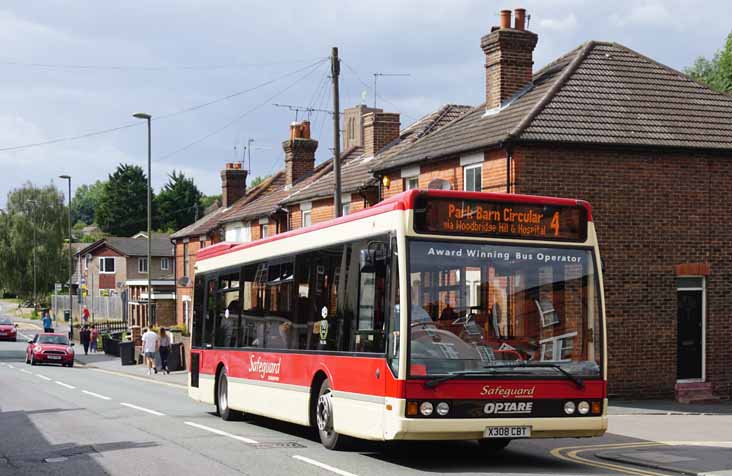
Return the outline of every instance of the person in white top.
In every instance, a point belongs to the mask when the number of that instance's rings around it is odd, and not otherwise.
[[[159,346],[159,339],[157,334],[153,330],[144,329],[144,332],[142,336],[142,349],[147,369],[147,375],[151,375],[153,370],[157,375],[157,369],[155,365],[155,355]]]

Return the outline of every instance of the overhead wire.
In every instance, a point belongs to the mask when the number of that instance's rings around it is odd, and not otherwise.
[[[318,70],[318,68],[323,62],[321,61],[316,64],[311,66],[312,69],[287,86],[253,107],[244,112],[216,129],[189,143],[184,146],[158,157],[158,159],[165,159],[177,154],[190,148],[227,129],[243,118],[255,111],[266,105],[271,101],[283,93],[287,91]]]
[[[236,63],[212,65],[175,65],[153,66],[119,65],[68,64],[25,62],[10,60],[0,60],[0,65],[11,66],[54,69],[87,70],[114,71],[148,71],[152,72],[163,71],[194,71],[199,72],[205,70],[230,69],[270,66],[311,62],[313,59],[302,59],[300,60],[284,61],[253,63]]]
[[[225,101],[262,88],[303,71],[316,67],[327,61],[326,57],[321,59],[302,68],[287,73],[244,90],[238,91],[219,98],[166,114],[155,116],[152,121],[166,119],[204,108],[217,103]],[[143,125],[142,121],[137,121],[126,124],[110,128],[95,131],[38,142],[6,147],[0,147],[0,152],[7,152],[60,143],[73,141],[105,134]]]

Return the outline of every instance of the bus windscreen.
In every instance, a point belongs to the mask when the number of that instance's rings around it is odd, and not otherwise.
[[[423,234],[477,236],[482,237],[514,238],[553,241],[565,241],[584,242],[587,238],[587,210],[582,206],[530,203],[522,203],[437,197],[423,195],[417,198],[414,210],[414,231]]]

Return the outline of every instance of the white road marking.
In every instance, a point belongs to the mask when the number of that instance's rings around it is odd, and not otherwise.
[[[39,374],[36,374],[36,376],[47,381],[51,381],[52,379],[43,375]]]
[[[55,381],[55,383],[66,388],[70,389],[74,389],[77,388],[73,386],[59,381]]]
[[[358,476],[353,473],[342,470],[309,458],[303,456],[297,455],[292,455],[293,458],[304,462],[321,468],[342,476]]]
[[[165,416],[165,414],[160,412],[142,407],[135,405],[123,402],[121,402],[120,405],[134,409],[152,414],[158,416]]]
[[[31,374],[32,376],[32,372],[29,371],[25,369],[20,369],[20,372],[26,373],[27,374]]]
[[[185,424],[194,427],[222,436],[226,436],[233,439],[249,444],[258,444],[258,442],[254,440],[244,437],[237,435],[231,434],[227,432],[195,423],[186,421]]]
[[[82,390],[82,393],[88,394],[88,395],[105,400],[111,400],[111,397],[109,397],[92,392],[86,390]]]

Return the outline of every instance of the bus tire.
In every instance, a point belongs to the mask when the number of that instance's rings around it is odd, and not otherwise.
[[[347,444],[347,437],[334,431],[334,420],[331,384],[327,378],[321,384],[315,409],[316,419],[316,429],[320,440],[324,447],[330,450],[341,450],[345,448]]]
[[[510,439],[479,439],[478,443],[481,450],[486,453],[491,454],[499,453],[505,449],[511,441]]]
[[[222,368],[219,373],[219,376],[217,380],[216,391],[216,404],[217,414],[225,421],[235,421],[241,413],[229,407],[228,388],[228,378],[225,369]]]

